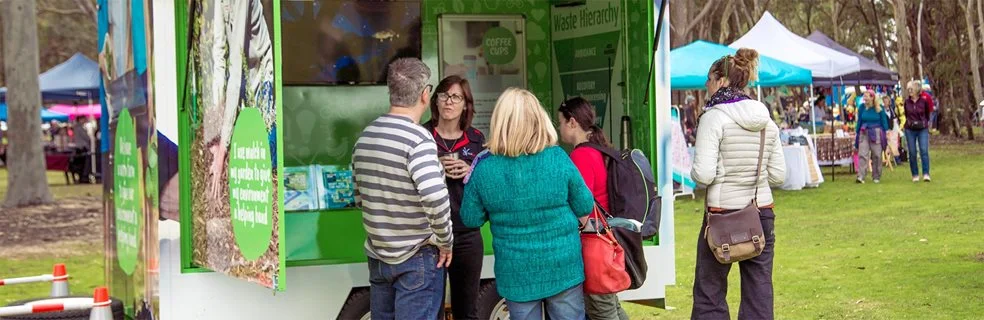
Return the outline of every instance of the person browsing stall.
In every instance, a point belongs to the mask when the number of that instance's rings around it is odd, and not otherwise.
[[[505,298],[511,319],[541,319],[545,309],[552,319],[585,319],[583,285],[585,278],[578,219],[587,217],[594,208],[594,197],[565,151],[557,145],[557,135],[549,116],[534,95],[527,90],[510,88],[499,97],[491,118],[491,129],[487,145],[489,153],[472,171],[462,200],[461,217],[466,227],[477,228],[488,222],[491,230],[495,259],[495,270],[498,293]]]
[[[373,319],[436,319],[441,308],[445,283],[445,268],[451,264],[453,235],[449,198],[432,134],[417,124],[430,102],[431,86],[427,84],[431,70],[417,58],[401,58],[390,64],[388,70],[388,80],[390,111],[370,123],[357,139],[353,153],[353,167],[355,182],[362,200],[363,223],[367,236],[365,244],[370,278],[370,309]]]
[[[436,93],[430,103],[431,118],[424,126],[432,135],[437,144],[438,154],[444,167],[451,208],[451,217],[455,242],[453,251],[454,261],[448,268],[452,312],[454,319],[478,319],[477,303],[484,256],[484,246],[480,228],[468,228],[461,222],[460,210],[464,189],[463,179],[471,170],[471,164],[478,153],[484,150],[485,138],[481,132],[470,125],[474,116],[474,102],[469,82],[460,76],[449,76],[442,80],[435,89]]]

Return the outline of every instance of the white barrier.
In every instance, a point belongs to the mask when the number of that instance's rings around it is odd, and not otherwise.
[[[42,282],[52,282],[50,297],[64,297],[70,295],[68,281],[69,277],[64,264],[55,264],[53,268],[52,274],[46,274],[35,276],[23,277],[4,279],[0,278],[0,286],[19,284]]]
[[[82,310],[90,310],[90,320],[113,320],[112,310],[107,288],[103,287],[99,287],[94,290],[93,298],[56,298],[36,301],[17,306],[0,307],[0,317],[9,316],[15,316],[65,311]]]

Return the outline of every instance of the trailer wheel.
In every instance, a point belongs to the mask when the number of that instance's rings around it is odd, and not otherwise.
[[[479,316],[482,319],[497,320],[505,320],[510,319],[508,310],[505,299],[501,298],[497,292],[496,283],[494,280],[483,282],[479,290],[478,302]]]
[[[338,316],[338,319],[353,319],[370,320],[370,292],[368,288],[363,289],[357,289],[351,293],[349,297],[343,306]]]
[[[90,310],[69,310],[67,311],[51,312],[34,314],[11,316],[5,316],[0,319],[5,320],[90,320]],[[47,297],[30,299],[12,302],[6,306],[18,306],[28,304],[34,302],[47,301],[54,302],[59,300],[84,299],[92,300],[92,296],[70,296],[57,298]],[[124,307],[122,301],[110,296],[110,304],[114,320],[124,320]]]

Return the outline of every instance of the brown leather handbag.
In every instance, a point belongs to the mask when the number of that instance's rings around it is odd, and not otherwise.
[[[757,203],[758,183],[765,144],[766,129],[763,129],[760,134],[760,145],[755,179],[756,187],[755,196],[745,208],[729,213],[711,213],[708,207],[707,198],[705,197],[706,224],[705,237],[708,244],[716,259],[723,264],[727,264],[753,258],[761,254],[765,245],[765,237],[760,218],[760,211]]]

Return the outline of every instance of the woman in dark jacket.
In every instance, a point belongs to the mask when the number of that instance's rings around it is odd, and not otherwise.
[[[907,144],[911,173],[913,182],[919,182],[919,165],[917,159],[921,159],[923,178],[926,182],[930,182],[930,163],[928,147],[929,139],[929,127],[931,110],[930,103],[922,94],[921,82],[917,80],[908,82],[907,89],[908,96],[905,100],[904,104],[905,124],[905,136]]]
[[[431,119],[424,126],[433,136],[438,147],[438,155],[445,169],[446,181],[451,205],[453,230],[455,242],[452,253],[453,259],[448,269],[452,302],[452,312],[455,319],[478,319],[477,303],[484,252],[483,239],[479,228],[467,228],[461,220],[460,210],[464,187],[463,178],[471,171],[471,163],[477,154],[484,149],[485,137],[481,132],[470,125],[474,116],[474,102],[468,81],[458,76],[449,76],[440,82],[431,101]]]

